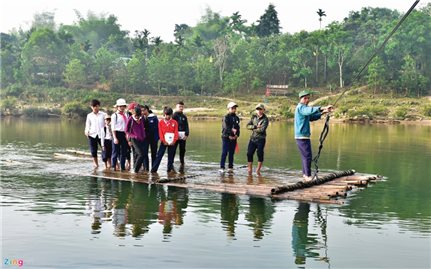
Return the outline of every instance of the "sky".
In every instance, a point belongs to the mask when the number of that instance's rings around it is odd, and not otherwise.
[[[219,13],[223,16],[229,16],[238,11],[246,21],[248,25],[258,20],[270,3],[275,5],[283,32],[294,33],[302,30],[311,31],[319,29],[319,20],[316,12],[319,8],[325,11],[327,16],[323,18],[322,27],[334,21],[340,21],[347,17],[350,11],[359,11],[363,7],[383,7],[398,10],[404,14],[414,2],[414,0],[302,0],[298,1],[284,0],[180,0],[123,0],[119,1],[107,0],[2,0],[0,6],[0,32],[8,32],[15,28],[29,29],[35,13],[46,12],[55,12],[55,20],[57,24],[72,24],[77,20],[75,10],[79,11],[85,18],[88,10],[98,14],[114,14],[117,18],[122,30],[127,30],[132,34],[137,30],[149,29],[151,36],[160,36],[162,40],[168,42],[174,40],[173,33],[175,24],[180,24],[184,23],[190,26],[196,25],[208,7],[213,11]],[[417,8],[425,6],[430,0],[421,0]]]

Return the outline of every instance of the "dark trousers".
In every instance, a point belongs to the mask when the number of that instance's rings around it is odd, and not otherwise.
[[[157,154],[158,140],[150,140],[149,142],[149,146],[151,150],[151,161],[152,167],[154,166],[154,162],[155,162],[157,158]]]
[[[91,154],[92,157],[97,157],[98,145],[102,146],[101,145],[101,141],[99,137],[100,136],[96,136],[96,138],[94,138],[90,136],[88,136],[88,140]]]
[[[118,140],[118,144],[115,144],[113,140],[113,145],[112,162],[112,166],[115,170],[116,164],[118,159],[120,159],[120,164],[121,170],[125,170],[125,165],[126,159],[128,155],[130,156],[129,152],[128,152],[130,147],[129,146],[126,137],[125,132],[122,132],[116,131],[116,136]]]
[[[168,150],[168,158],[167,171],[169,171],[174,168],[173,164],[174,160],[175,150],[175,145],[169,146],[167,146],[162,143],[161,143],[159,147],[159,149],[157,153],[157,157],[152,167],[151,172],[157,172],[158,169],[162,159],[166,150],[166,147]]]
[[[148,162],[149,164],[148,157],[148,143],[146,140],[140,141],[136,139],[132,138],[131,141],[134,154],[134,170],[137,174],[138,173],[142,166],[143,165],[144,165],[144,169],[148,171]]]
[[[178,147],[179,145],[179,154],[180,162],[183,166],[184,162],[185,155],[186,149],[186,140],[178,140],[175,145],[175,154]]]
[[[229,165],[228,163],[228,168],[233,168],[234,155],[236,146],[237,140],[231,140],[228,138],[222,138],[222,151],[220,164],[220,168],[224,169],[225,167],[225,163],[227,155],[228,155],[228,159]]]
[[[310,139],[296,139],[296,142],[301,155],[302,163],[302,170],[303,174],[307,176],[311,176],[311,170],[312,152],[311,143]]]
[[[104,150],[102,152],[102,158],[103,162],[106,162],[111,159],[112,155],[112,140],[105,139],[104,142]]]
[[[264,160],[264,149],[266,141],[266,139],[259,139],[255,140],[250,140],[248,145],[247,156],[248,162],[253,162],[253,156],[256,150],[257,150],[258,163],[259,162],[263,162]]]

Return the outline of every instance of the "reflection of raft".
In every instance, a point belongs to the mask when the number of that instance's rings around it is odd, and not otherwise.
[[[290,182],[297,182],[289,184],[281,182],[277,183],[272,180],[267,180],[263,177],[243,177],[231,175],[220,176],[196,175],[186,175],[178,174],[162,178],[156,175],[148,174],[132,174],[127,172],[101,171],[95,172],[89,176],[95,177],[116,180],[137,182],[149,184],[161,184],[178,187],[244,195],[262,196],[271,197],[275,199],[289,199],[327,203],[342,204],[347,196],[348,192],[352,190],[367,186],[370,183],[381,179],[381,176],[365,175],[358,175],[352,170],[332,173],[320,173],[319,182],[315,181],[310,183],[298,183],[299,179],[297,173],[286,174],[286,179]]]

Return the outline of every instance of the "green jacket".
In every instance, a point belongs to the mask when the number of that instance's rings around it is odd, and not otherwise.
[[[268,126],[269,122],[268,118],[264,113],[259,119],[257,115],[253,115],[251,119],[248,123],[246,127],[248,129],[253,131],[251,135],[250,139],[256,141],[254,140],[265,139],[266,137],[266,130]],[[256,126],[260,125],[260,127],[259,128]]]

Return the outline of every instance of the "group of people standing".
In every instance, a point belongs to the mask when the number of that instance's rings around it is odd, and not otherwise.
[[[127,104],[125,100],[121,98],[116,101],[114,107],[116,111],[110,115],[100,111],[100,102],[97,100],[92,100],[90,104],[92,112],[87,115],[85,130],[85,134],[88,138],[90,150],[93,160],[93,164],[95,168],[99,167],[97,154],[98,146],[102,146],[102,159],[105,164],[105,169],[110,169],[124,171],[131,169],[131,156],[133,153],[133,168],[132,172],[137,173],[142,170],[146,172],[150,171],[156,173],[167,148],[168,154],[168,172],[175,172],[173,164],[176,151],[178,146],[180,150],[180,173],[184,168],[184,159],[186,148],[186,141],[189,135],[189,129],[187,117],[183,114],[184,103],[181,101],[177,103],[175,114],[172,108],[166,106],[163,111],[163,119],[159,120],[157,117],[147,105],[141,105],[135,102]],[[150,166],[149,151],[151,151],[151,168]]]
[[[147,105],[143,105],[133,102],[128,105],[124,99],[118,99],[114,106],[116,110],[111,116],[100,111],[100,103],[97,99],[91,101],[92,112],[87,115],[85,133],[88,139],[94,167],[98,168],[98,160],[97,155],[98,145],[102,146],[102,159],[105,164],[105,168],[124,171],[131,168],[131,153],[133,153],[133,172],[137,173],[141,171],[156,173],[167,149],[168,153],[167,173],[175,173],[174,160],[177,148],[179,147],[180,173],[184,172],[186,146],[186,142],[190,134],[188,120],[184,112],[184,104],[182,100],[176,104],[175,113],[171,107],[163,107],[163,117],[160,121]],[[325,107],[315,106],[308,106],[310,99],[311,91],[305,90],[299,93],[300,100],[295,111],[295,137],[298,148],[301,155],[304,181],[311,181],[311,167],[312,155],[310,137],[310,122],[321,118],[322,114],[331,112],[334,108],[330,105]],[[245,127],[252,132],[249,141],[247,151],[248,173],[252,175],[253,165],[253,157],[257,150],[258,161],[256,172],[259,176],[264,160],[264,151],[269,120],[265,113],[265,107],[262,103],[255,107],[256,112]],[[222,149],[219,173],[225,173],[226,168],[225,164],[228,157],[228,171],[233,170],[234,155],[238,148],[238,139],[240,135],[240,119],[236,113],[238,106],[235,102],[229,102],[227,106],[228,112],[222,119]],[[151,149],[151,168],[148,154]]]

